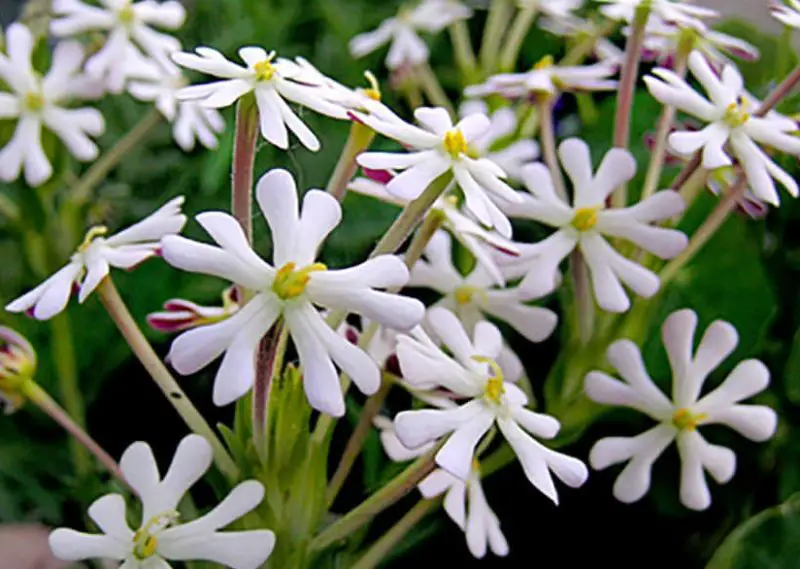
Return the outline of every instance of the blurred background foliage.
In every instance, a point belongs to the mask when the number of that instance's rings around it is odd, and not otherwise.
[[[800,490],[800,332],[800,231],[800,203],[788,198],[763,223],[735,216],[664,295],[663,308],[646,336],[645,356],[657,381],[669,381],[658,327],[670,310],[689,306],[700,313],[701,327],[720,317],[732,322],[740,332],[741,345],[713,381],[719,381],[740,358],[760,357],[773,372],[773,386],[759,400],[776,408],[781,418],[778,436],[763,446],[709,427],[709,438],[737,450],[737,476],[723,488],[712,483],[713,505],[706,513],[688,512],[677,500],[677,456],[669,452],[658,463],[651,493],[637,505],[621,505],[610,495],[615,472],[593,473],[584,489],[562,492],[562,504],[557,509],[528,485],[515,464],[486,483],[488,498],[501,520],[512,549],[508,559],[486,561],[492,566],[577,566],[587,563],[613,563],[616,569],[671,566],[700,567],[713,557],[710,568],[796,567],[800,529],[797,494]],[[96,189],[77,214],[75,231],[46,242],[43,267],[31,262],[37,234],[49,235],[42,204],[69,208],[63,196],[84,167],[69,163],[65,174],[36,193],[20,184],[0,186],[0,193],[20,205],[20,223],[0,218],[0,303],[5,304],[65,261],[87,228],[98,220],[116,229],[143,216],[175,195],[187,196],[187,214],[227,207],[232,137],[231,109],[225,111],[229,126],[217,151],[185,154],[173,145],[167,124],[159,124]],[[391,92],[379,52],[354,62],[347,53],[347,40],[394,14],[399,2],[364,0],[186,0],[189,18],[179,35],[185,46],[212,45],[231,57],[238,47],[251,43],[275,49],[283,56],[305,56],[324,72],[348,85],[363,85],[363,70],[374,69],[383,82],[386,103],[408,116],[407,106]],[[86,405],[89,430],[114,457],[134,440],[146,440],[167,460],[185,429],[131,354],[97,300],[91,297],[82,308],[72,303],[67,318],[73,332],[80,390]],[[104,475],[75,477],[64,434],[33,408],[0,420],[0,521],[81,522],[85,504],[110,485]],[[114,278],[138,321],[170,297],[181,297],[214,304],[226,283],[175,271],[156,259],[130,274],[117,274]],[[293,172],[301,189],[325,186],[347,134],[348,125],[307,113],[305,118],[323,143],[316,155],[296,146],[284,153],[264,143],[258,152],[256,173],[282,166]],[[328,242],[322,257],[332,267],[360,260],[393,219],[396,209],[352,194],[345,201],[344,223]],[[395,553],[405,558],[389,566],[429,565],[445,552],[450,562],[466,568],[481,565],[469,556],[461,532],[440,513],[422,522]],[[788,38],[764,34],[742,22],[730,22],[725,29],[756,44],[764,53],[760,63],[741,66],[753,93],[763,96],[796,62]],[[40,351],[38,381],[58,398],[61,350],[49,325],[0,312],[0,322],[24,332]],[[597,161],[611,144],[614,97],[597,97],[596,120],[581,125],[570,100],[560,110],[561,135],[579,134],[591,144]],[[107,150],[148,114],[151,108],[126,96],[111,96],[99,103],[109,125],[99,144]],[[368,445],[364,461],[340,500],[343,507],[363,499],[362,487],[373,488],[389,471],[375,436]],[[660,108],[640,86],[633,117],[633,149],[643,176],[648,153],[642,139],[654,124]],[[613,412],[588,430],[570,451],[585,459],[592,441],[607,433],[637,432],[628,412]],[[430,39],[433,64],[451,95],[460,88],[446,33]],[[229,423],[233,410],[212,408],[208,394],[213,369],[182,383],[206,416]],[[526,367],[538,390],[557,354],[557,340],[538,346],[525,345]],[[564,51],[561,40],[537,31],[526,42],[522,62],[531,65],[547,53]],[[705,195],[684,221],[687,231],[698,225],[715,201]],[[0,15],[4,25],[15,19],[19,4],[0,0]],[[263,221],[256,219],[256,244],[262,251],[270,250]],[[161,354],[167,353],[168,337],[148,331]],[[478,12],[471,24],[476,41],[486,13]],[[391,514],[377,521],[368,535],[376,534],[390,523]],[[731,535],[715,556],[714,551],[739,524],[766,509]],[[186,233],[202,238],[197,225],[190,221]],[[341,432],[330,455],[335,460],[341,450]],[[783,105],[787,112],[798,110],[797,97]],[[401,502],[392,512],[407,508],[416,497]],[[797,174],[793,157],[782,164]],[[531,236],[531,228],[522,226],[519,235]],[[357,417],[357,403],[349,417]]]

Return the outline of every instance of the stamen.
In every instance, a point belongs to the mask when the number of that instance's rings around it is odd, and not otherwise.
[[[133,540],[134,545],[133,550],[133,556],[140,561],[150,558],[156,553],[158,546],[157,534],[177,522],[180,516],[178,512],[173,510],[157,515],[152,518],[141,528],[134,533]]]
[[[572,221],[572,225],[579,231],[589,231],[597,225],[599,208],[579,208],[576,212]]]
[[[681,430],[695,430],[699,423],[706,419],[707,415],[703,413],[697,414],[693,414],[690,409],[682,408],[675,412],[672,418],[672,422],[675,427]]]
[[[493,374],[487,381],[484,392],[484,397],[495,404],[501,403],[502,398],[505,393],[505,383],[503,370],[496,361],[488,357],[475,355],[470,358],[477,362],[487,364],[490,368]]]
[[[268,58],[254,65],[254,70],[256,75],[256,79],[260,81],[267,81],[271,80],[277,71],[272,62],[276,56],[276,52],[274,50],[268,54]]]
[[[547,55],[537,62],[532,68],[532,70],[544,70],[553,67],[555,63],[554,57],[551,55]]]
[[[463,285],[455,289],[453,294],[456,301],[459,305],[466,305],[475,301],[475,296],[477,295],[485,302],[488,298],[485,290],[481,288],[468,285]]]
[[[24,105],[26,109],[32,112],[36,112],[40,111],[45,107],[46,101],[44,97],[39,93],[34,92],[30,92],[25,95],[24,100]]]
[[[739,96],[736,101],[729,104],[726,109],[723,119],[731,128],[737,128],[743,125],[750,120],[751,116],[748,110],[748,101],[741,96]]]
[[[461,130],[457,129],[449,130],[445,135],[443,144],[445,150],[454,160],[459,158],[461,154],[466,154],[468,151],[468,144]]]
[[[92,243],[96,238],[107,234],[109,230],[106,226],[95,226],[90,228],[81,244],[78,248],[78,252],[84,252],[90,247]]]
[[[321,263],[315,263],[298,270],[296,270],[296,263],[290,262],[282,266],[277,272],[273,282],[272,289],[278,297],[284,300],[289,300],[300,296],[305,290],[311,278],[311,273],[325,271],[327,270],[327,266]]]
[[[370,71],[365,71],[364,75],[368,82],[370,86],[369,88],[361,90],[362,93],[369,98],[376,101],[381,101],[382,94],[380,88],[378,81],[375,75]]]
[[[118,13],[118,21],[124,25],[128,25],[132,23],[135,17],[135,12],[132,6],[129,5],[122,8]]]

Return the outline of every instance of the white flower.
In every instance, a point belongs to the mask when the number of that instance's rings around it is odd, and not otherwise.
[[[0,80],[10,92],[0,91],[0,120],[18,119],[12,139],[0,150],[0,180],[9,182],[18,178],[23,168],[26,182],[31,186],[39,186],[52,176],[53,168],[42,146],[41,134],[42,126],[53,132],[64,144],[75,158],[82,161],[93,161],[98,155],[98,148],[89,136],[98,136],[105,130],[105,123],[99,111],[91,108],[70,109],[63,107],[69,100],[81,95],[83,79],[79,76],[84,54],[83,48],[77,42],[62,42],[56,46],[49,72],[42,78],[32,66],[33,37],[28,28],[15,22],[6,31],[7,55],[0,53]]]
[[[444,296],[436,305],[446,308],[457,315],[467,330],[471,330],[487,315],[506,322],[530,342],[541,342],[551,335],[557,324],[557,315],[549,309],[525,304],[532,298],[518,288],[496,289],[488,272],[479,264],[464,278],[452,263],[452,243],[449,234],[439,231],[431,239],[425,250],[424,257],[413,266],[407,287],[429,287]]]
[[[557,504],[558,496],[550,471],[571,487],[578,487],[586,480],[588,473],[584,464],[578,460],[547,448],[525,431],[541,438],[554,438],[561,426],[554,417],[527,410],[527,396],[517,386],[504,380],[502,371],[496,361],[502,347],[502,338],[498,329],[488,322],[478,322],[471,341],[455,315],[442,308],[434,308],[428,312],[428,323],[453,356],[448,356],[429,339],[418,332],[413,336],[399,336],[398,355],[404,379],[413,386],[425,389],[437,384],[470,401],[454,409],[426,409],[400,412],[395,419],[396,433],[402,444],[411,450],[450,435],[435,457],[437,464],[465,482],[470,477],[476,445],[494,425],[498,427],[520,460],[526,475],[534,486]]]
[[[106,80],[108,91],[121,93],[129,76],[132,51],[140,49],[165,67],[170,67],[169,54],[180,49],[180,42],[172,36],[156,31],[153,27],[176,30],[182,26],[187,13],[179,2],[172,0],[157,2],[150,0],[135,2],[131,0],[100,0],[100,6],[86,4],[78,0],[54,0],[52,6],[55,16],[50,25],[50,32],[57,37],[65,37],[98,31],[105,31],[109,33],[104,46],[86,61],[86,70],[89,75]]]
[[[568,139],[559,146],[560,160],[574,186],[573,205],[566,203],[555,193],[550,172],[543,164],[527,165],[523,171],[524,184],[530,193],[521,204],[510,204],[504,208],[510,216],[536,220],[559,230],[538,244],[519,245],[521,256],[499,260],[509,278],[525,276],[520,288],[536,298],[553,290],[559,282],[558,265],[574,250],[578,249],[587,264],[598,305],[609,312],[625,312],[630,306],[630,301],[623,287],[623,283],[639,295],[650,298],[659,289],[659,279],[654,273],[617,252],[603,237],[623,238],[661,258],[673,258],[687,246],[687,238],[681,231],[650,225],[680,213],[685,206],[679,194],[670,190],[664,190],[636,205],[626,208],[606,208],[606,199],[616,187],[632,179],[636,170],[635,159],[626,149],[613,149],[607,153],[596,173],[593,173],[589,145],[578,139]]]
[[[585,0],[516,0],[517,6],[521,9],[531,9],[548,17],[561,20],[570,18],[573,12],[581,8]]]
[[[390,255],[376,257],[362,264],[344,270],[330,270],[315,260],[320,245],[341,220],[341,207],[336,199],[317,189],[306,193],[300,213],[296,186],[291,174],[283,170],[272,170],[260,179],[256,192],[257,200],[270,228],[274,247],[273,266],[258,257],[250,247],[238,222],[230,215],[220,212],[207,212],[197,216],[198,221],[220,247],[215,247],[176,236],[163,239],[163,253],[166,260],[177,268],[227,279],[255,293],[254,297],[233,316],[221,322],[185,332],[173,342],[168,358],[179,373],[186,375],[199,371],[225,352],[214,383],[213,399],[216,405],[225,405],[243,396],[252,386],[255,375],[255,355],[261,340],[280,317],[292,337],[304,370],[304,387],[312,408],[339,417],[345,409],[334,361],[365,394],[375,393],[380,383],[380,371],[370,357],[328,326],[314,305],[354,312],[393,328],[409,330],[423,318],[424,306],[416,300],[375,290],[405,285],[409,273],[400,259]]]
[[[637,8],[645,4],[649,5],[651,15],[657,16],[667,21],[682,23],[692,23],[700,19],[719,18],[719,13],[711,9],[689,4],[682,0],[596,0],[607,5],[601,8],[601,13],[610,19],[619,20],[633,21]]]
[[[694,132],[675,132],[670,135],[669,144],[677,153],[686,156],[702,149],[702,166],[710,170],[734,164],[726,149],[735,157],[742,167],[756,196],[776,206],[780,202],[773,178],[786,188],[792,196],[798,196],[798,186],[794,179],[777,165],[757,143],[794,155],[800,154],[800,139],[793,135],[797,128],[797,122],[771,111],[763,118],[753,116],[760,104],[746,93],[741,75],[732,64],[725,65],[720,77],[715,73],[701,53],[693,52],[689,58],[689,67],[708,95],[708,99],[700,95],[685,81],[666,68],[653,70],[655,77],[645,77],[645,81],[652,95],[663,104],[669,105],[709,123],[704,129]]]
[[[618,69],[617,65],[604,62],[581,66],[560,66],[554,63],[552,56],[546,56],[528,71],[520,73],[505,73],[492,76],[484,83],[467,87],[464,92],[469,97],[485,97],[496,94],[511,99],[527,98],[532,95],[554,96],[561,92],[590,91],[609,91],[617,89],[618,82],[609,78],[617,73]]]
[[[211,466],[212,450],[208,442],[198,435],[190,435],[181,440],[170,467],[162,480],[150,446],[142,442],[132,444],[121,457],[120,466],[126,481],[142,501],[142,515],[139,527],[134,532],[127,523],[125,499],[119,494],[108,494],[93,502],[88,509],[88,516],[100,530],[102,534],[87,534],[64,528],[54,529],[49,538],[51,549],[57,558],[67,561],[76,561],[101,558],[121,561],[123,569],[170,569],[168,561],[204,560],[236,569],[258,569],[272,553],[276,536],[268,530],[218,532],[223,528],[251,511],[263,500],[264,488],[260,482],[253,480],[242,482],[216,507],[196,520],[181,524],[177,507],[182,498]]]
[[[417,458],[425,454],[435,446],[435,443],[431,442],[414,449],[410,449],[404,446],[397,436],[393,421],[387,417],[378,415],[373,420],[373,424],[380,432],[379,437],[383,448],[387,456],[394,462],[406,462]]]
[[[800,0],[787,0],[788,5],[783,3],[782,0],[777,0],[770,5],[770,9],[772,16],[784,24],[791,27],[800,28]]]
[[[387,43],[391,44],[386,60],[386,65],[389,69],[394,70],[405,65],[415,65],[426,62],[429,57],[429,50],[424,41],[419,37],[418,32],[437,33],[454,22],[472,17],[472,10],[455,0],[424,0],[413,8],[403,7],[397,16],[383,21],[377,29],[354,37],[349,44],[350,53],[357,58],[369,54]]]
[[[603,35],[598,23],[593,20],[574,17],[566,18],[553,18],[543,17],[536,23],[540,28],[554,35],[580,40],[584,38],[596,38],[593,49],[593,53],[597,60],[607,65],[618,66],[624,62],[624,51]]]
[[[398,118],[389,120],[384,116],[356,114],[357,118],[378,132],[403,144],[412,150],[408,153],[366,152],[360,155],[357,160],[362,167],[378,170],[405,170],[386,185],[388,191],[399,198],[411,200],[416,198],[435,180],[450,171],[464,193],[466,207],[475,218],[486,227],[494,228],[505,237],[510,237],[512,229],[509,221],[492,200],[496,199],[517,200],[517,193],[501,179],[507,175],[499,166],[489,159],[479,157],[470,145],[481,138],[489,131],[491,123],[487,116],[480,114],[469,115],[454,125],[445,109],[421,107],[415,110],[414,116],[422,124],[422,128],[408,124]]]
[[[344,107],[348,109],[380,114],[384,112],[391,113],[391,111],[380,102],[382,94],[376,77],[369,71],[363,73],[370,86],[366,88],[350,88],[334,80],[321,72],[307,60],[301,57],[295,57],[295,63],[303,70],[306,81],[326,87],[326,89],[320,91],[320,95],[327,98],[330,102]]]
[[[734,351],[739,338],[734,327],[722,320],[712,323],[703,336],[697,349],[693,353],[693,343],[697,322],[697,315],[692,310],[681,310],[672,314],[663,325],[662,334],[673,375],[671,402],[648,376],[638,347],[627,339],[616,342],[608,349],[608,360],[622,377],[623,382],[598,371],[586,375],[585,393],[596,402],[629,407],[646,414],[660,424],[635,437],[612,437],[599,440],[591,450],[590,461],[594,469],[603,469],[613,464],[628,462],[614,485],[614,496],[627,504],[641,499],[649,490],[652,466],[669,444],[675,441],[681,458],[680,498],[683,505],[696,510],[703,510],[711,504],[711,498],[704,474],[704,469],[720,484],[728,482],[734,476],[736,460],[732,450],[707,442],[697,431],[698,427],[710,424],[722,424],[755,441],[765,441],[775,434],[777,415],[769,407],[739,403],[765,390],[769,381],[769,371],[760,361],[753,359],[740,362],[719,387],[700,398],[704,380]]]
[[[11,312],[22,312],[31,310],[32,316],[40,320],[46,320],[58,314],[66,307],[75,285],[79,285],[78,300],[81,304],[110,272],[110,267],[131,269],[159,253],[161,239],[165,236],[180,233],[187,220],[181,212],[184,197],[177,197],[141,221],[109,237],[105,237],[109,230],[103,226],[90,228],[83,242],[72,256],[69,263],[37,287],[8,304],[5,308]]]
[[[287,127],[307,149],[314,151],[320,150],[320,143],[317,137],[289,106],[286,101],[294,102],[324,115],[339,119],[348,119],[345,108],[329,101],[329,88],[315,80],[313,76],[294,62],[281,58],[275,59],[275,52],[268,53],[260,47],[242,47],[238,53],[247,66],[241,66],[226,59],[220,52],[208,47],[198,47],[195,54],[181,52],[172,54],[173,61],[183,67],[199,71],[222,79],[223,80],[184,88],[177,93],[178,100],[198,101],[202,107],[221,108],[229,106],[246,94],[253,92],[258,106],[261,134],[272,144],[282,149],[287,149],[289,145]]]
[[[495,231],[487,230],[461,211],[454,196],[443,196],[432,206],[444,216],[442,227],[446,230],[468,250],[489,273],[494,283],[501,285],[505,285],[505,280],[491,253],[489,248],[501,251],[511,256],[518,255],[519,251],[511,241],[501,236]],[[368,178],[357,178],[349,185],[348,189],[357,193],[374,197],[383,201],[401,206],[407,205],[411,200],[400,199],[389,193],[384,184]],[[387,179],[392,179],[390,174]]]
[[[539,155],[539,145],[533,140],[517,140],[497,151],[495,145],[516,133],[518,124],[517,115],[511,108],[506,107],[498,109],[490,115],[488,107],[482,100],[465,101],[459,108],[459,113],[462,118],[472,115],[485,115],[490,117],[490,127],[484,135],[472,142],[473,148],[482,156],[500,166],[510,179],[516,181],[520,179],[520,171],[523,165],[534,161]]]
[[[180,148],[187,152],[194,149],[197,141],[207,149],[216,149],[218,144],[217,135],[224,131],[225,123],[221,114],[215,108],[208,108],[195,101],[178,101],[177,94],[187,83],[176,69],[175,73],[167,71],[142,79],[136,78],[129,83],[128,92],[139,100],[153,102],[158,110],[173,126],[173,137]]]
[[[480,559],[484,557],[488,547],[496,556],[506,556],[509,552],[509,546],[501,530],[499,520],[489,506],[482,487],[479,466],[476,461],[466,482],[461,480],[442,469],[435,470],[418,485],[419,490],[427,500],[445,493],[444,504],[445,513],[465,532],[468,547],[473,556]]]
[[[660,62],[671,62],[679,51],[684,43],[688,42],[694,49],[702,53],[715,68],[720,68],[729,62],[728,54],[746,61],[753,61],[758,59],[760,55],[759,50],[751,44],[739,38],[723,33],[715,31],[698,21],[678,25],[673,23],[669,23],[657,17],[652,17],[648,22],[643,46],[645,51]],[[628,36],[631,32],[631,27],[623,31]]]

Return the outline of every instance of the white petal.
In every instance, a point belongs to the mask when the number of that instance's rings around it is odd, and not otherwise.
[[[275,264],[278,268],[293,259],[294,245],[297,234],[299,221],[297,189],[293,176],[288,171],[281,169],[273,169],[264,174],[257,183],[256,196],[259,206],[268,223],[273,243],[273,259]]]
[[[103,533],[110,537],[123,542],[132,540],[133,532],[128,525],[126,519],[126,506],[124,497],[118,494],[108,494],[96,500],[89,506],[88,515]]]
[[[203,560],[220,564],[233,569],[259,569],[271,554],[275,544],[275,534],[268,530],[245,531],[228,532],[194,535],[173,543],[168,541],[163,544],[159,544],[159,551],[163,551],[166,557],[177,560]]]
[[[457,427],[440,450],[436,453],[436,463],[455,476],[466,481],[469,477],[472,467],[476,446],[491,427],[495,419],[494,414],[489,410],[484,408],[473,416],[470,420]]]
[[[58,314],[66,307],[73,289],[73,284],[83,269],[82,264],[73,262],[65,266],[44,282],[29,292],[8,304],[5,309],[11,312],[21,312],[26,311],[33,307],[33,316],[40,320],[46,320]]]
[[[130,552],[130,544],[126,543],[105,535],[94,535],[82,533],[70,529],[60,528],[52,532],[49,537],[49,545],[55,557],[67,561],[76,561],[99,558],[123,560]]]
[[[263,137],[272,144],[281,149],[286,150],[289,145],[288,133],[281,108],[280,101],[280,97],[272,87],[255,89],[255,95],[259,111],[260,129]]]
[[[414,116],[417,121],[427,129],[438,135],[443,136],[450,130],[454,128],[453,123],[446,109],[439,107],[421,107],[414,110]],[[466,140],[470,140],[468,136]]]
[[[274,272],[262,262],[257,266],[244,264],[240,258],[223,249],[194,241],[175,235],[168,235],[162,241],[162,253],[165,260],[174,267],[190,272],[209,275],[232,281],[247,288],[258,290],[268,285]]]
[[[708,467],[709,471],[714,472],[724,481],[730,480],[735,471],[735,455],[728,449],[707,443],[696,431],[683,432],[678,438],[677,444],[681,459],[681,475],[680,492],[681,502],[689,508],[696,510],[705,510],[711,505],[711,497],[704,473],[704,467]]]
[[[436,440],[466,424],[484,413],[485,409],[480,401],[472,401],[456,409],[440,410],[426,409],[400,412],[395,418],[395,429],[399,439],[408,448],[413,449]]]
[[[414,165],[392,179],[387,185],[387,189],[391,194],[403,199],[415,199],[421,195],[432,183],[451,168],[450,162],[441,156],[438,155],[428,160]]]
[[[520,301],[514,302],[508,302],[503,297],[507,291],[489,291],[485,311],[495,317],[506,322],[527,339],[532,342],[542,342],[552,334],[557,324],[558,316],[552,311],[542,307],[526,305]]]
[[[546,454],[546,449],[534,439],[528,435],[512,420],[498,418],[497,423],[501,431],[519,459],[528,480],[541,492],[558,505],[558,495],[545,458]]]
[[[304,195],[302,210],[296,230],[295,240],[292,259],[301,266],[313,263],[322,244],[333,229],[338,226],[342,219],[341,207],[338,201],[328,193],[317,190],[311,190]]]

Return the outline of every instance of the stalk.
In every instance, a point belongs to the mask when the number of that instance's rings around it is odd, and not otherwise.
[[[572,274],[575,301],[576,321],[576,328],[582,345],[588,344],[593,335],[596,315],[593,295],[587,266],[585,261],[578,251],[574,251],[570,257],[570,266]]]
[[[449,31],[454,52],[454,57],[457,65],[463,77],[470,84],[475,77],[477,69],[477,63],[467,23],[463,20],[459,20],[449,27]]]
[[[357,157],[371,145],[376,133],[372,129],[354,119],[351,126],[348,138],[326,188],[327,192],[341,202],[345,197],[348,185],[353,178],[358,168],[356,161]]]
[[[568,201],[565,182],[560,167],[557,152],[557,147],[553,117],[553,100],[550,96],[539,103],[540,131],[540,137],[544,159],[546,164],[550,170],[556,192],[562,200]]]
[[[537,15],[537,9],[533,6],[525,8],[518,12],[516,17],[508,34],[500,56],[500,69],[504,72],[510,72],[515,68],[520,51],[526,37]]]
[[[513,10],[509,0],[492,0],[485,26],[481,45],[480,56],[480,61],[484,75],[489,75],[495,70],[497,58],[510,17]]]
[[[174,379],[139,328],[120,295],[110,276],[107,276],[101,283],[97,290],[101,301],[134,353],[158,386],[189,428],[195,433],[204,437],[213,448],[215,461],[219,469],[231,480],[235,480],[239,475],[238,468],[217,436]]]
[[[249,243],[252,243],[252,207],[253,173],[258,131],[258,112],[253,94],[241,98],[237,104],[232,167],[232,184],[231,203],[232,213],[243,229]]]
[[[455,119],[457,115],[454,106],[441,85],[435,73],[427,61],[417,65],[414,69],[415,76],[426,97],[433,105],[441,107],[447,110],[451,117]]]
[[[263,464],[269,455],[269,439],[267,431],[267,414],[271,387],[274,381],[281,373],[288,339],[288,328],[280,320],[269,334],[261,340],[256,363],[256,376],[254,382],[252,398],[252,418],[253,440],[256,451]]]

